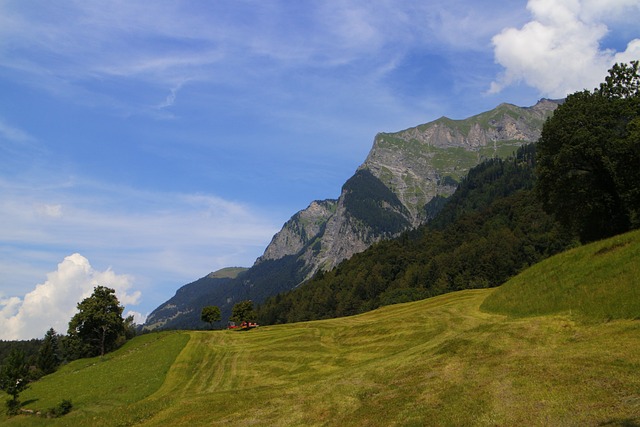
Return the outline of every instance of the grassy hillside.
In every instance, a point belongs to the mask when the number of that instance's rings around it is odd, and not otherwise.
[[[571,250],[546,260],[530,268],[512,279],[489,296],[482,305],[483,310],[515,316],[525,316],[551,314],[568,312],[584,320],[598,321],[616,319],[640,319],[640,230],[639,230]]]
[[[214,278],[235,278],[241,273],[247,270],[247,268],[241,267],[228,267],[219,270],[215,272],[210,273],[207,277]]]
[[[73,400],[75,410],[61,419],[47,420],[25,415],[8,419],[0,414],[0,424],[10,426],[236,425],[326,425],[337,426],[420,425],[635,426],[640,425],[640,321],[623,319],[600,322],[597,312],[589,323],[573,315],[579,296],[564,298],[569,309],[551,310],[554,314],[522,317],[491,313],[480,309],[484,301],[506,291],[500,288],[456,292],[417,302],[389,306],[362,315],[322,321],[264,327],[247,332],[203,331],[152,334],[139,337],[106,358],[76,361],[36,383],[21,396],[27,408],[47,409],[65,398]],[[579,249],[548,260],[561,266],[551,280],[565,288],[599,257],[609,257],[594,269],[606,269],[606,273],[592,290],[616,287],[624,276],[637,259],[637,232]],[[528,305],[542,294],[524,294]],[[613,293],[602,293],[599,301],[606,304]],[[639,286],[638,279],[631,279],[629,290]],[[637,317],[637,313],[618,317]]]

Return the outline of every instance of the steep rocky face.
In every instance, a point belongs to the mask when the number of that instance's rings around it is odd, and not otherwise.
[[[313,247],[306,247],[300,254],[308,268],[307,278],[314,274],[320,269],[327,270],[336,266],[339,262],[367,249],[370,245],[383,238],[390,238],[402,232],[412,225],[409,221],[410,213],[394,193],[367,169],[361,169],[345,183],[338,201],[335,213],[328,220],[323,234],[317,237]]]
[[[452,120],[444,117],[429,123],[394,133],[380,133],[375,138],[373,147],[364,163],[359,167],[355,175],[345,185],[337,202],[331,200],[332,210],[322,210],[323,227],[300,227],[299,217],[306,215],[311,206],[293,217],[274,238],[262,258],[275,259],[279,256],[294,255],[303,260],[309,277],[320,269],[330,269],[346,258],[364,250],[380,239],[392,237],[409,228],[418,226],[429,218],[425,207],[436,196],[449,197],[470,169],[485,158],[509,156],[521,145],[538,140],[544,122],[558,106],[560,102],[543,99],[532,107],[524,108],[509,104],[502,104],[495,109],[463,120]]]
[[[439,195],[447,197],[454,192],[458,182],[465,176],[469,169],[485,158],[509,156],[519,146],[525,143],[536,141],[540,136],[543,123],[558,106],[560,102],[543,99],[534,106],[527,108],[518,107],[510,104],[502,104],[495,109],[464,120],[453,120],[443,117],[433,122],[395,133],[381,133],[376,136],[372,150],[361,168],[368,169],[396,194],[412,215],[410,220],[414,227],[425,221],[424,207],[434,196]]]
[[[332,217],[336,210],[337,200],[326,200],[322,201],[314,201],[305,209],[297,213],[288,221],[284,225],[280,232],[275,235],[262,256],[256,260],[256,264],[268,260],[275,260],[288,255],[296,254],[304,248],[310,242],[323,231],[328,220]]]

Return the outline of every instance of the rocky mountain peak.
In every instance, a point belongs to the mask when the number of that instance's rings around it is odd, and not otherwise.
[[[335,213],[337,200],[324,200],[322,201],[314,201],[305,209],[297,213],[289,220],[284,224],[282,230],[275,235],[262,256],[256,260],[256,265],[267,260],[275,260],[285,256],[298,253],[323,230],[326,223],[331,216]]]
[[[488,158],[509,156],[523,144],[536,141],[540,136],[543,124],[562,101],[543,99],[531,107],[520,107],[510,104],[502,104],[491,110],[460,121],[443,117],[428,123],[393,133],[381,133],[375,136],[372,149],[364,162],[344,185],[339,200],[314,201],[305,209],[292,216],[272,239],[262,256],[258,258],[252,268],[239,274],[235,279],[206,277],[185,287],[196,296],[178,310],[176,301],[184,301],[183,292],[151,314],[154,324],[181,326],[183,317],[190,315],[197,324],[198,305],[206,300],[208,304],[220,305],[224,313],[230,313],[232,304],[239,299],[252,299],[258,303],[267,297],[295,287],[320,270],[328,270],[380,240],[396,236],[427,221],[443,203],[443,199],[451,195],[471,168]],[[208,300],[201,297],[199,292],[208,295]]]
[[[373,146],[364,163],[357,169],[355,177],[362,171],[369,171],[373,177],[362,181],[378,189],[369,196],[382,199],[369,203],[368,211],[378,213],[370,215],[354,215],[353,205],[347,206],[349,192],[344,189],[338,200],[313,202],[309,207],[293,216],[275,236],[259,262],[288,255],[299,256],[307,266],[310,275],[319,269],[332,268],[344,259],[365,249],[379,239],[391,237],[387,231],[371,226],[372,217],[383,212],[397,224],[406,224],[403,229],[420,225],[427,220],[426,205],[436,196],[448,197],[455,191],[457,184],[471,168],[486,158],[508,156],[522,144],[535,141],[539,138],[544,121],[557,107],[561,101],[542,99],[531,107],[521,107],[505,103],[492,110],[459,121],[444,117],[428,123],[393,133],[379,133],[374,139]],[[385,189],[393,194],[400,204],[389,203],[389,196],[381,196]],[[391,234],[400,232],[390,226]],[[383,185],[377,186],[371,180],[377,180]]]

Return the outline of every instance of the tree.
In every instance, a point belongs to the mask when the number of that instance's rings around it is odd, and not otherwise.
[[[53,373],[61,363],[59,344],[59,339],[58,335],[54,329],[50,328],[46,333],[36,359],[36,367],[45,375]]]
[[[24,351],[13,349],[5,360],[3,365],[0,370],[0,389],[10,395],[11,399],[7,400],[6,405],[8,414],[13,415],[17,414],[19,410],[20,404],[18,397],[23,390],[28,387],[28,368]]]
[[[544,125],[541,137],[537,145],[537,178],[536,189],[546,211],[552,214],[567,228],[578,235],[583,243],[611,236],[640,226],[640,135],[638,131],[640,124],[640,99],[638,61],[633,61],[631,65],[617,64],[610,70],[605,82],[592,92],[586,91],[578,92],[568,96],[565,102]]]
[[[206,306],[202,309],[201,316],[201,321],[208,323],[213,327],[213,323],[221,320],[221,312],[219,307],[215,306]]]
[[[620,64],[616,63],[609,72],[609,75],[597,90],[599,94],[611,98],[627,98],[640,96],[640,76],[638,72],[640,61],[630,61],[630,64]]]
[[[245,300],[235,304],[232,310],[232,314],[230,320],[240,323],[245,322],[255,322],[256,318],[256,313],[254,310],[253,302],[249,300]]]
[[[73,339],[77,339],[81,345],[79,351],[81,357],[103,356],[107,352],[113,350],[119,342],[125,339],[126,330],[125,321],[122,317],[123,308],[119,303],[114,290],[103,286],[96,286],[91,296],[78,303],[77,307],[79,311],[71,320],[69,324],[68,334]]]

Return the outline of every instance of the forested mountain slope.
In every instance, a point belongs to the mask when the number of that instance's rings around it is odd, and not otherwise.
[[[427,207],[435,197],[448,197],[455,191],[458,183],[472,167],[486,159],[507,157],[522,145],[536,141],[540,136],[544,121],[551,116],[561,102],[543,99],[531,107],[519,107],[509,104],[502,104],[492,110],[461,120],[454,120],[444,117],[431,122],[398,132],[378,134],[365,161],[343,187],[340,196],[321,219],[323,226],[314,228],[312,233],[306,231],[307,227],[300,222],[294,222],[299,234],[314,235],[303,249],[278,238],[281,233],[289,234],[289,222],[275,237],[258,262],[286,255],[292,255],[304,260],[305,278],[321,270],[328,270],[378,241],[392,237],[426,222],[433,214]]]
[[[404,234],[398,238],[377,243],[367,250],[345,261],[333,270],[319,273],[311,280],[293,291],[270,298],[258,309],[261,322],[271,324],[336,317],[359,313],[389,304],[420,299],[456,290],[497,286],[523,269],[568,247],[575,241],[545,212],[533,192],[535,160],[535,145],[529,145],[519,149],[516,156],[505,160],[497,159],[488,160],[472,169],[445,206],[431,223]]]

